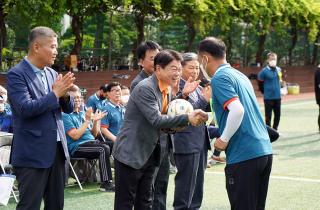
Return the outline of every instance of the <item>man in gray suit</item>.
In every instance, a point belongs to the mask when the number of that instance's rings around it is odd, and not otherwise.
[[[114,210],[132,210],[132,207],[139,210],[152,209],[152,181],[154,177],[155,168],[159,165],[161,149],[159,141],[160,134],[162,129],[186,126],[190,123],[196,126],[206,121],[208,117],[206,113],[201,110],[196,110],[190,114],[186,114],[173,117],[165,116],[169,99],[169,87],[174,84],[180,79],[181,73],[181,56],[175,51],[169,50],[165,50],[158,53],[154,60],[155,71],[153,75],[139,83],[135,88],[130,97],[127,107],[123,126],[118,135],[113,150],[113,156],[115,159],[115,181],[116,189]]]

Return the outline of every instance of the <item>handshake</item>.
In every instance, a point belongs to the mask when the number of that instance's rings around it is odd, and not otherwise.
[[[190,124],[194,126],[198,126],[207,121],[208,119],[208,114],[200,109],[197,109],[195,110],[189,114],[188,115],[188,120]]]

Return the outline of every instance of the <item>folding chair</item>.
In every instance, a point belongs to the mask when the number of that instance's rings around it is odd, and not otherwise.
[[[4,174],[6,174],[6,170],[4,169],[9,166],[9,162],[10,150],[12,142],[13,135],[10,133],[0,132],[0,166],[3,173]],[[18,204],[18,201],[16,193],[12,187],[12,193],[11,191],[12,196],[10,197],[14,197],[15,200]]]
[[[77,182],[77,183],[81,190],[83,190],[83,188],[79,179],[71,163],[71,159],[68,163],[69,163],[69,167],[70,167]],[[66,173],[69,173],[69,171],[68,169]],[[68,176],[69,177],[68,175],[66,179],[68,180]],[[67,182],[68,184],[68,181]]]
[[[77,158],[76,158],[72,157],[70,157],[70,162],[68,163],[68,167],[66,170],[67,176],[66,184],[68,184],[69,172],[69,166],[71,170],[78,185],[81,190],[83,190],[83,188],[81,182],[77,173],[75,169],[81,161],[89,164],[89,169],[85,171],[84,170],[82,175],[83,175],[82,179],[86,181],[90,179],[91,173],[89,174],[87,173],[88,171],[91,172],[94,168],[98,159]]]

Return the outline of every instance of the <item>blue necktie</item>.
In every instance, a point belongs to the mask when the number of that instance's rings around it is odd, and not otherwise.
[[[47,95],[48,91],[48,87],[46,77],[44,70],[40,72],[41,76],[41,80],[44,87],[44,90]]]

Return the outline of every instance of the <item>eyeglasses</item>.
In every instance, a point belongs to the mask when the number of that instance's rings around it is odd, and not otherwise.
[[[121,92],[121,89],[111,89],[111,92]]]

